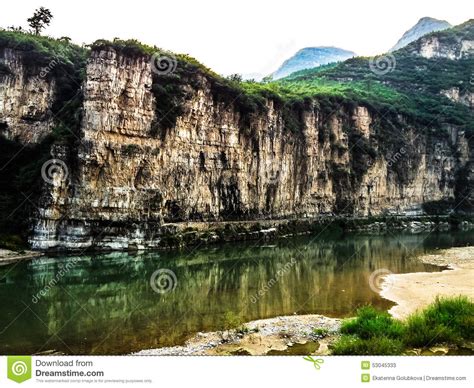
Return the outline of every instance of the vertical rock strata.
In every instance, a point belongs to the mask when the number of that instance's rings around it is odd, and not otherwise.
[[[48,79],[45,71],[39,68],[25,67],[21,54],[12,49],[2,49],[0,53],[3,65],[0,69],[0,133],[10,140],[18,140],[25,144],[35,144],[39,142],[51,131],[53,123],[51,109],[54,102],[56,88],[54,79]]]
[[[460,171],[472,179],[472,151],[463,132],[448,127],[443,135],[429,136],[408,124],[398,128],[386,127],[380,114],[362,106],[343,105],[326,109],[316,101],[307,103],[299,115],[300,131],[289,130],[285,125],[284,112],[278,102],[268,99],[263,110],[244,118],[235,103],[225,103],[215,98],[209,77],[196,72],[197,83],[187,87],[187,97],[175,124],[165,131],[159,123],[167,119],[166,114],[157,116],[156,101],[152,91],[153,75],[149,60],[144,56],[127,56],[110,49],[93,51],[87,63],[83,92],[82,123],[77,147],[53,146],[52,158],[64,161],[68,174],[56,175],[45,186],[39,209],[33,220],[34,228],[30,243],[37,249],[62,248],[68,249],[95,248],[124,249],[132,247],[150,248],[158,245],[164,229],[169,223],[273,219],[341,214],[365,216],[383,214],[420,214],[423,204],[442,201],[453,202],[457,194],[456,181]],[[52,129],[47,113],[54,94],[55,80],[33,85],[23,76],[24,70],[12,51],[3,54],[13,75],[2,76],[0,84],[0,122],[6,137],[28,143],[36,142]]]

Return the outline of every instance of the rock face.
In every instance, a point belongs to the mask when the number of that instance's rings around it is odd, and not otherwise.
[[[463,104],[471,108],[472,110],[474,107],[474,93],[466,89],[462,89],[458,87],[454,87],[447,90],[442,90],[441,93],[452,101]]]
[[[431,37],[422,38],[419,43],[418,52],[420,56],[430,59],[435,58],[445,58],[453,60],[461,59],[473,54],[474,52],[474,41],[463,41],[459,44],[454,46],[450,45],[443,45],[443,43],[439,41],[439,38],[435,36],[429,36]]]
[[[458,60],[470,58],[474,55],[474,41],[472,38],[474,31],[474,25],[473,20],[470,20],[458,26],[457,26],[443,34],[430,34],[422,37],[416,41],[408,45],[407,49],[412,54],[421,56],[430,59],[443,58],[453,60]]]
[[[285,77],[297,71],[312,68],[331,63],[343,61],[357,55],[353,52],[334,47],[308,47],[300,50],[290,58],[285,61],[273,75],[274,80]]]
[[[428,17],[424,17],[419,20],[413,27],[406,31],[400,39],[389,51],[395,51],[402,48],[415,41],[423,36],[432,32],[439,31],[452,27],[451,24],[446,21],[432,18]]]
[[[259,112],[245,115],[234,101],[224,102],[216,96],[211,79],[204,73],[196,72],[186,88],[186,96],[176,121],[166,127],[159,124],[169,119],[168,113],[157,114],[157,100],[152,90],[154,75],[149,57],[145,55],[129,55],[110,49],[92,51],[85,70],[86,75],[82,88],[82,120],[75,144],[56,143],[51,150],[50,168],[44,171],[44,185],[39,207],[32,220],[34,226],[30,241],[35,249],[108,249],[153,248],[178,224],[191,226],[195,223],[316,217],[335,214],[364,216],[383,214],[420,215],[425,204],[443,202],[452,203],[459,198],[459,175],[462,171],[466,182],[472,181],[472,149],[462,129],[448,127],[444,134],[429,134],[407,123],[395,128],[387,124],[379,113],[362,105],[342,105],[328,107],[316,100],[306,102],[291,112],[297,123],[296,128],[288,125],[287,109],[279,101],[268,98]],[[0,75],[0,120],[4,136],[27,145],[35,144],[52,131],[50,111],[55,91],[55,79],[36,80],[26,75],[38,73],[26,71],[15,51],[5,51],[2,56],[9,71]]]
[[[2,49],[0,53],[3,65],[0,69],[0,134],[11,140],[18,140],[24,143],[38,143],[51,131],[53,123],[51,109],[56,92],[55,81],[47,78],[47,69],[26,67],[23,63],[22,54],[10,49]]]

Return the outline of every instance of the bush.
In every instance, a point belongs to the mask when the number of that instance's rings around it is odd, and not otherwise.
[[[223,318],[223,322],[226,329],[234,329],[238,327],[242,324],[242,320],[240,316],[235,313],[231,311],[227,311],[224,315]]]
[[[474,340],[474,303],[464,296],[448,298],[438,298],[423,311],[412,315],[404,322],[395,320],[386,312],[377,311],[371,305],[358,309],[356,318],[347,320],[342,324],[341,331],[342,335],[340,339],[334,343],[332,353],[339,355],[394,355],[401,354],[406,350],[413,347],[422,348],[428,348],[436,344],[461,345],[466,342]]]
[[[23,51],[23,59],[27,65],[39,67],[46,66],[54,59],[61,65],[65,65],[74,66],[78,63],[82,63],[86,58],[87,50],[79,46],[63,40],[16,31],[10,31],[0,30],[0,48],[13,48],[19,51]],[[53,69],[54,72],[60,66],[56,66]]]
[[[367,306],[360,308],[357,312],[357,316],[355,319],[344,322],[341,328],[341,332],[345,334],[352,334],[357,336],[362,339],[370,339],[374,337],[400,338],[404,332],[404,325],[400,322],[394,319],[386,312],[382,312],[377,310],[371,306]]]

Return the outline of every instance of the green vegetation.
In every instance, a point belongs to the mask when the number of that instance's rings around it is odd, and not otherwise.
[[[87,49],[71,43],[66,38],[57,39],[44,36],[40,36],[18,31],[8,31],[0,29],[0,49],[5,48],[15,49],[23,52],[23,60],[25,64],[35,69],[48,66],[51,60],[56,60],[60,66],[68,65],[74,67],[80,67],[84,68],[87,54]],[[50,74],[55,74],[59,70],[54,66]]]
[[[224,314],[223,319],[223,325],[227,331],[228,330],[235,329],[238,333],[245,334],[249,333],[250,329],[246,326],[243,323],[243,322],[242,318],[238,315],[231,311],[228,311]]]
[[[420,347],[430,346],[436,343],[450,343],[460,345],[465,341],[470,341],[474,340],[474,304],[465,297],[456,297],[458,298],[438,299],[430,306],[420,313],[410,316],[407,322],[407,327],[404,340],[407,346]]]
[[[394,54],[396,61],[393,70],[383,75],[376,74],[371,71],[369,65],[370,58],[353,58],[335,66],[301,71],[281,81],[281,85],[301,95],[330,96],[355,103],[359,103],[382,114],[401,113],[407,118],[420,125],[440,128],[444,124],[451,124],[465,127],[470,132],[474,132],[474,125],[469,107],[451,101],[440,92],[455,87],[464,90],[468,88],[474,64],[472,59],[464,59],[455,61],[440,58],[435,61],[401,52]]]
[[[403,326],[400,322],[393,319],[388,313],[375,310],[372,306],[366,306],[361,308],[357,312],[357,317],[356,319],[345,322],[341,329],[341,333],[356,335],[363,339],[368,339],[374,337],[378,337],[385,336],[389,338],[398,338],[402,335],[404,330]]]
[[[471,79],[474,69],[474,62],[472,58],[453,60],[442,58],[428,59],[412,54],[418,43],[414,43],[394,53],[394,59],[391,63],[391,70],[384,74],[377,74],[371,71],[370,66],[371,58],[359,57],[353,58],[341,63],[328,65],[295,73],[276,83],[283,89],[301,96],[314,96],[318,99],[330,96],[354,103],[360,103],[383,114],[400,112],[415,123],[439,129],[444,124],[459,125],[469,132],[474,134],[474,121],[469,107],[452,101],[443,95],[442,91],[456,87],[463,91],[472,90]],[[462,39],[474,39],[474,21],[470,20],[462,25],[444,31],[432,33],[443,43],[456,45]]]
[[[238,315],[231,311],[227,311],[224,315],[223,319],[224,323],[224,326],[229,329],[235,328],[241,325],[242,321],[240,317]]]
[[[363,340],[356,336],[345,335],[333,345],[332,354],[337,355],[398,355],[403,353],[403,345],[401,341],[396,339],[391,339],[386,337],[374,338]]]
[[[411,348],[428,348],[436,344],[443,344],[461,346],[467,342],[474,340],[474,303],[466,297],[461,296],[450,298],[437,298],[435,302],[419,313],[412,314],[406,321],[399,321],[394,319],[386,312],[381,312],[369,306],[363,307],[357,311],[356,319],[345,320],[341,328],[342,337],[333,345],[332,353],[339,355],[394,355],[401,354]]]
[[[313,334],[320,337],[326,337],[328,335],[329,331],[328,329],[324,328],[316,328],[313,330]]]

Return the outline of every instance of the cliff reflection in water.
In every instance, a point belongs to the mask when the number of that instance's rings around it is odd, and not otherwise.
[[[245,321],[281,315],[317,313],[333,316],[350,316],[356,307],[369,302],[384,309],[391,305],[369,288],[368,279],[374,270],[384,268],[397,273],[440,269],[413,261],[413,256],[434,248],[472,244],[474,237],[468,233],[453,233],[449,234],[379,236],[346,236],[339,240],[312,241],[308,238],[283,241],[274,246],[255,246],[239,244],[195,250],[191,252],[150,253],[135,255],[124,253],[113,253],[93,256],[46,258],[0,268],[0,296],[2,312],[0,321],[0,354],[35,353],[52,349],[71,354],[121,354],[148,348],[179,344],[195,332],[221,329],[226,325],[226,313],[231,312]],[[162,294],[154,292],[150,285],[150,277],[158,268],[168,268],[176,274],[177,284],[174,291]],[[56,281],[56,285],[34,304],[31,298]],[[64,268],[73,260],[77,260],[67,272]]]

